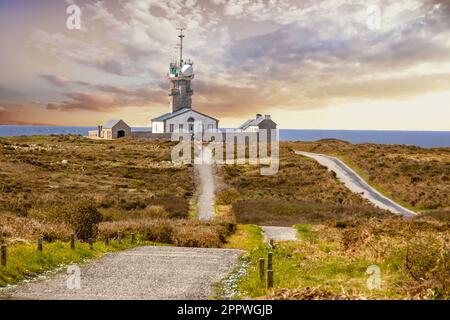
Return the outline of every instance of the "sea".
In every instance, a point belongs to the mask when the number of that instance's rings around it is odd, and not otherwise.
[[[315,141],[323,139],[337,139],[357,143],[399,144],[404,145],[413,145],[426,148],[439,147],[450,147],[450,131],[387,131],[365,130],[312,130],[290,129],[280,129],[279,134],[281,141]],[[64,134],[87,135],[89,130],[96,130],[96,127],[73,126],[30,126],[0,125],[0,136],[24,136],[41,135]],[[149,127],[133,127],[131,131],[149,131]]]

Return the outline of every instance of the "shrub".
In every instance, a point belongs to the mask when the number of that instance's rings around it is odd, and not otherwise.
[[[224,190],[217,193],[216,196],[216,204],[221,205],[229,205],[235,202],[239,199],[240,195],[240,193],[234,188],[229,188]]]
[[[102,220],[102,216],[98,210],[94,202],[89,201],[85,201],[77,204],[68,210],[68,215],[67,219],[74,229],[76,235],[78,239],[85,240],[89,238],[95,238],[98,233],[98,228],[99,224]]]

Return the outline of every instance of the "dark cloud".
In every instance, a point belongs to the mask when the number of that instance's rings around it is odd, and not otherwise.
[[[154,88],[149,86],[147,87],[131,87],[95,84],[81,81],[73,81],[67,80],[66,85],[75,84],[83,86],[90,90],[96,90],[96,93],[69,92],[65,95],[70,99],[58,102],[52,102],[47,104],[47,109],[52,110],[69,112],[82,110],[100,112],[110,112],[122,108],[133,106],[144,106],[159,105],[167,101],[167,97],[164,92],[160,89],[159,85]]]

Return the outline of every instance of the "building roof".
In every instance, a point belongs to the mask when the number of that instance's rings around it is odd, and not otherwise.
[[[103,127],[105,129],[111,129],[121,121],[124,122],[121,119],[111,119],[113,120],[109,120]],[[125,122],[124,123],[128,126]]]
[[[218,120],[212,117],[197,111],[190,108],[183,108],[171,113],[167,113],[160,116],[156,118],[152,119],[152,122],[158,122],[165,121],[169,119],[173,118],[177,116],[185,113],[191,111],[217,121],[219,121]]]

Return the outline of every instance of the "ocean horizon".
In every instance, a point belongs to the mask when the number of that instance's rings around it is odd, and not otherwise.
[[[426,148],[437,147],[450,147],[450,131],[406,131],[384,130],[336,130],[314,129],[279,129],[280,141],[315,141],[323,139],[337,139],[347,141],[353,143],[369,143],[390,144],[413,145]],[[72,126],[36,126],[14,125],[0,125],[0,137],[23,136],[44,135],[73,134],[86,136],[89,130],[96,130],[98,127]],[[132,131],[150,131],[150,127],[132,127]],[[228,128],[222,128],[223,131]]]

